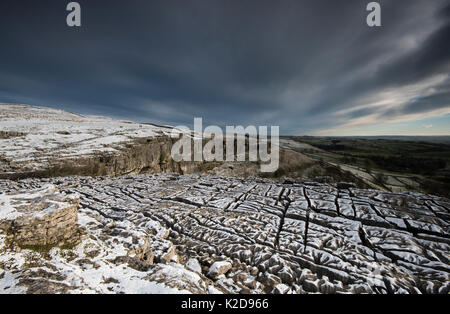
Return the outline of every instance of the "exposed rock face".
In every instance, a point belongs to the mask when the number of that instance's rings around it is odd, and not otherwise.
[[[136,249],[128,251],[128,256],[132,258],[134,258],[135,262],[143,265],[144,267],[153,265],[154,261],[154,255],[151,248],[150,243],[151,245],[151,241],[150,237],[146,237],[142,239],[141,240],[141,245],[139,245]]]
[[[6,233],[8,242],[16,244],[20,246],[44,246],[63,245],[73,241],[78,233],[78,220],[77,211],[80,200],[78,194],[68,194],[60,193],[56,187],[52,185],[47,185],[42,188],[31,190],[13,194],[7,194],[0,195],[0,229]]]
[[[200,264],[197,259],[193,258],[190,258],[187,262],[185,266],[186,266],[186,268],[198,273],[202,273],[202,269]]]
[[[54,160],[50,168],[45,170],[36,172],[37,176],[49,177],[71,175],[104,176],[118,176],[131,173],[152,173],[169,172],[182,174],[195,172],[200,163],[188,162],[177,163],[172,160],[171,155],[171,149],[173,140],[169,137],[158,137],[149,139],[135,139],[126,144],[121,150],[113,154],[100,154],[96,156],[88,156],[72,160]]]
[[[232,267],[232,265],[230,262],[224,261],[221,261],[213,263],[209,269],[208,275],[212,277],[217,278],[222,275],[223,275],[229,271]]]

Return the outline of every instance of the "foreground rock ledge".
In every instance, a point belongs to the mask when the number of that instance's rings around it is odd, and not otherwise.
[[[0,191],[23,193],[25,187],[31,190],[51,183],[67,194],[80,193],[78,223],[83,232],[80,243],[71,249],[54,247],[45,254],[27,249],[17,250],[4,244],[5,235],[0,234],[0,293],[276,293],[450,293],[450,199],[415,193],[394,193],[357,189],[350,186],[286,180],[282,183],[273,180],[253,178],[245,179],[190,175],[155,174],[151,175],[130,175],[119,177],[72,177],[22,180],[18,181],[0,180]]]
[[[53,185],[49,184],[37,189],[23,191],[13,194],[0,194],[0,230],[6,233],[8,243],[17,245],[23,247],[42,247],[61,246],[75,242],[78,231],[78,219],[77,212],[80,200],[78,194],[66,194],[62,193]]]

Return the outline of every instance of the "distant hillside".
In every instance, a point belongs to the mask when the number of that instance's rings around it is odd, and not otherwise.
[[[282,145],[304,154],[314,159],[319,160],[335,165],[343,170],[349,171],[366,182],[394,192],[415,191],[450,197],[450,145],[444,142],[450,140],[449,136],[433,137],[395,136],[365,137],[330,137],[292,136],[280,138]]]
[[[394,136],[345,136],[341,138],[368,139],[381,139],[390,140],[409,141],[420,142],[439,143],[446,144],[450,145],[450,136],[402,136],[396,135],[398,136],[392,135]]]

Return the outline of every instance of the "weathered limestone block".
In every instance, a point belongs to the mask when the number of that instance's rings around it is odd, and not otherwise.
[[[39,189],[24,191],[14,194],[0,194],[0,230],[6,233],[8,242],[16,244],[20,246],[52,246],[63,245],[74,241],[78,231],[78,218],[77,211],[80,200],[78,194],[72,194],[68,195],[60,192],[54,185],[46,185]]]
[[[151,244],[151,240],[148,236],[144,238],[139,240],[139,244],[137,248],[128,252],[128,256],[133,258],[137,261],[145,265],[149,266],[153,265],[154,261],[154,255],[151,249],[150,242]]]
[[[213,263],[209,269],[208,275],[214,278],[216,278],[226,273],[232,268],[232,264],[230,262],[226,261],[221,261]]]
[[[186,268],[190,270],[201,274],[202,273],[202,269],[200,264],[198,260],[195,258],[190,258],[187,262],[185,266]]]

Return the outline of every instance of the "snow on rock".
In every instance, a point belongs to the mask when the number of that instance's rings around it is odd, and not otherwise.
[[[149,221],[146,225],[146,226],[150,231],[151,232],[161,238],[166,239],[169,235],[169,230],[163,227],[159,222],[155,221]]]
[[[0,163],[0,170],[7,172],[19,172],[45,170],[55,165],[59,161],[76,159],[82,157],[115,154],[122,150],[136,138],[151,138],[163,135],[169,135],[172,129],[168,127],[157,126],[97,116],[81,115],[51,108],[19,105],[0,104],[0,161],[2,158],[4,163]]]
[[[187,269],[191,270],[198,273],[202,273],[202,269],[200,264],[198,260],[194,258],[190,258],[185,265]]]
[[[7,242],[13,242],[18,245],[27,246],[62,245],[68,242],[73,242],[78,230],[77,221],[77,211],[79,203],[79,195],[75,193],[69,194],[59,192],[57,187],[51,184],[47,184],[42,187],[37,189],[27,190],[10,194],[0,194],[0,229],[7,233]]]
[[[212,264],[210,268],[209,267],[208,275],[212,277],[218,277],[225,274],[227,272],[232,268],[232,264],[230,262],[226,261],[220,261]]]
[[[273,294],[287,294],[290,289],[290,287],[285,284],[279,284],[274,287]]]

